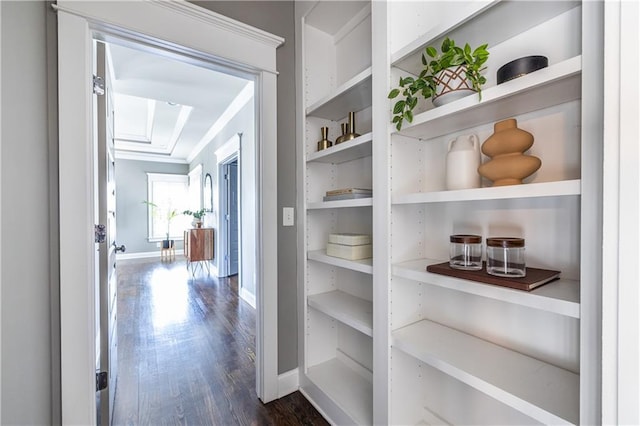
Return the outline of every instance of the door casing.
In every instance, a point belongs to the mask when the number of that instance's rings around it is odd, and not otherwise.
[[[125,40],[167,56],[201,65],[205,63],[212,69],[234,70],[239,75],[254,78],[256,106],[256,195],[257,215],[256,286],[257,306],[256,333],[256,391],[261,401],[268,402],[278,397],[277,344],[264,345],[264,341],[277,342],[277,207],[275,197],[262,197],[263,188],[277,188],[276,171],[276,66],[275,49],[283,43],[283,39],[185,2],[81,2],[59,0],[55,6],[58,13],[59,165],[60,237],[61,375],[62,424],[96,424],[95,387],[95,330],[93,326],[95,288],[90,284],[95,278],[93,227],[97,215],[96,192],[95,147],[89,143],[92,135],[91,98],[92,43],[94,38],[112,42]],[[217,39],[226,43],[210,43]]]

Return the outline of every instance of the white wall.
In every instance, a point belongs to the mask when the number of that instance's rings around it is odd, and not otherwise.
[[[208,172],[212,177],[214,191],[214,209],[213,226],[217,228],[217,218],[219,213],[218,196],[219,188],[217,162],[215,151],[231,139],[237,137],[238,132],[242,134],[240,166],[241,170],[241,178],[244,189],[241,195],[242,208],[241,212],[242,228],[241,254],[242,258],[242,284],[245,291],[255,298],[256,293],[255,278],[256,265],[255,261],[256,239],[251,230],[255,230],[256,223],[255,186],[256,179],[255,158],[255,108],[254,101],[250,100],[194,159],[190,165],[191,169],[202,163],[204,177]],[[216,251],[220,230],[216,228]],[[216,261],[221,253],[215,253]]]
[[[0,136],[0,151],[1,257],[0,261],[1,359],[1,424],[51,424],[51,334],[49,239],[49,158],[47,112],[46,5],[42,2],[19,2],[1,1],[0,5],[1,13],[0,36],[2,125]]]

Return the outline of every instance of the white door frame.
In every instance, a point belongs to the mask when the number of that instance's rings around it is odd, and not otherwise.
[[[271,191],[276,187],[276,48],[283,43],[283,39],[185,2],[83,2],[59,0],[55,7],[58,11],[59,141],[61,365],[62,424],[96,424],[95,391],[95,370],[94,289],[92,285],[95,276],[93,232],[95,213],[95,179],[94,148],[91,143],[92,129],[92,40],[96,37],[107,38],[116,35],[184,61],[205,62],[224,69],[233,69],[255,78],[256,122],[257,218],[256,283],[257,299],[256,342],[256,392],[265,403],[277,398],[277,230],[277,207],[275,197],[261,197],[265,188]]]
[[[217,221],[218,235],[216,251],[220,256],[217,256],[217,267],[220,276],[227,276],[227,266],[222,255],[225,253],[227,245],[226,222],[222,214],[226,204],[226,187],[222,184],[224,177],[222,166],[236,158],[237,158],[240,165],[240,135],[235,135],[222,145],[215,151],[218,188],[218,196],[216,201],[217,205]],[[239,279],[239,286],[243,282]]]

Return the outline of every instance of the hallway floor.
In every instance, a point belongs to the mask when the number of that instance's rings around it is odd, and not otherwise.
[[[237,279],[219,279],[198,271],[195,280],[186,269],[184,259],[179,257],[174,262],[161,262],[157,259],[126,260],[118,263],[118,296],[119,372],[113,421],[114,425],[325,425],[325,421],[307,400],[297,392],[263,406],[255,394],[255,310],[238,298]]]

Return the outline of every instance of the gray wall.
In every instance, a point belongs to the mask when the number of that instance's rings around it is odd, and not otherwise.
[[[278,101],[277,107],[278,121],[278,195],[279,218],[278,241],[278,274],[279,278],[278,289],[278,371],[282,373],[297,367],[297,290],[296,279],[297,237],[295,227],[282,227],[281,211],[284,206],[296,207],[296,154],[295,131],[295,100],[294,3],[290,1],[193,1],[198,5],[279,36],[285,38],[285,44],[277,50],[278,87],[277,91]]]
[[[125,244],[128,253],[159,252],[156,242],[147,242],[148,221],[146,205],[141,203],[148,198],[147,173],[187,174],[189,169],[187,164],[179,164],[116,159],[116,215],[117,219],[116,232],[116,241],[118,245]],[[176,253],[180,254],[183,246],[181,241],[176,241]]]
[[[0,2],[0,57],[2,64],[0,80],[0,103],[2,110],[2,124],[0,132],[0,251],[0,337],[1,341],[0,378],[1,405],[0,424],[59,424],[59,382],[54,378],[59,365],[57,319],[56,308],[58,295],[57,248],[57,141],[53,139],[50,151],[48,138],[51,131],[55,136],[55,108],[47,112],[47,106],[55,101],[55,33],[45,34],[48,29],[55,26],[55,15],[44,2]],[[295,123],[293,2],[204,2],[202,6],[287,38],[286,45],[278,49],[278,68],[280,72],[278,88],[278,161],[280,165],[278,180],[278,206],[295,206]],[[297,366],[296,269],[295,263],[296,243],[295,228],[281,228],[278,233],[279,251],[279,371],[284,372]]]
[[[50,277],[49,174],[49,154],[47,106],[47,81],[46,5],[41,2],[15,2],[1,1],[0,6],[1,23],[0,52],[2,65],[0,87],[1,92],[0,175],[1,232],[0,255],[1,366],[0,371],[1,409],[0,424],[52,424],[51,359],[51,282],[56,280]]]

